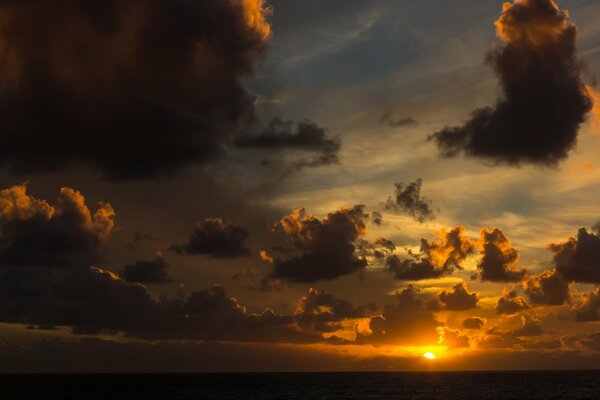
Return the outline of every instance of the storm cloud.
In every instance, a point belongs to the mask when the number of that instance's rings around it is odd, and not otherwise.
[[[111,179],[154,177],[175,172],[190,164],[201,164],[219,157],[224,143],[255,121],[254,98],[245,88],[240,79],[252,74],[255,64],[264,55],[270,36],[270,27],[266,20],[268,9],[263,0],[222,0],[195,2],[177,0],[168,2],[111,0],[99,2],[72,0],[57,3],[8,0],[0,3],[0,47],[4,60],[0,68],[0,135],[3,145],[0,151],[0,166],[23,173],[61,169],[76,164],[84,164],[100,170]]]
[[[494,106],[476,109],[462,126],[445,128],[431,135],[428,139],[435,142],[442,156],[454,157],[460,154],[483,159],[493,164],[514,164],[529,163],[545,165],[553,165],[566,158],[568,154],[576,145],[579,127],[592,107],[592,100],[582,77],[582,63],[577,59],[576,50],[577,27],[568,20],[568,13],[561,11],[553,0],[518,0],[511,3],[504,3],[502,14],[496,22],[497,34],[503,44],[491,50],[487,57],[487,61],[497,75],[502,93]]]
[[[161,284],[173,282],[169,276],[167,270],[169,266],[166,260],[158,254],[155,259],[150,261],[140,260],[134,262],[134,263],[126,265],[121,269],[120,274],[124,280],[130,282]]]

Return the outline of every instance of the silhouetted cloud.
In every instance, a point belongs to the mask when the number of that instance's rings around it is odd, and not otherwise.
[[[0,191],[0,265],[53,266],[90,265],[102,259],[101,245],[108,237],[113,229],[115,212],[108,203],[100,204],[98,209],[92,214],[85,202],[85,198],[77,191],[66,187],[61,188],[59,197],[53,205],[27,194],[27,186],[19,185]]]
[[[468,318],[467,318],[463,321],[462,326],[466,329],[480,330],[485,324],[487,320],[485,318],[477,317],[470,317]]]
[[[295,318],[301,328],[319,332],[334,332],[342,328],[341,322],[345,320],[359,318],[365,316],[365,310],[361,307],[356,307],[351,303],[345,300],[340,299],[332,294],[310,288],[308,294],[300,299],[296,307]]]
[[[187,243],[181,244],[174,244],[170,246],[169,250],[177,254],[184,255],[194,255],[203,254],[218,258],[235,258],[249,255],[250,253],[244,244],[249,234],[245,228],[220,218],[210,218],[196,223]]]
[[[426,239],[421,239],[421,247],[419,255],[410,253],[408,258],[402,259],[397,255],[390,256],[386,261],[386,271],[394,275],[395,278],[401,280],[417,280],[438,278],[443,276],[452,274],[456,269],[462,269],[460,263],[465,260],[468,255],[472,253],[475,247],[475,242],[465,235],[465,227],[458,226],[449,231],[442,230],[440,234],[440,240],[430,241]]]
[[[559,273],[568,281],[600,284],[600,238],[595,232],[589,232],[584,228],[580,228],[576,238],[569,238],[566,242],[557,244],[551,244],[547,247],[553,251],[555,269]]]
[[[490,232],[486,227],[481,232],[481,244],[482,248],[481,252],[483,256],[477,267],[481,270],[480,276],[482,281],[503,282],[519,282],[524,278],[528,271],[524,268],[518,268],[514,265],[519,261],[519,254],[502,231],[496,228]]]
[[[591,291],[584,293],[579,301],[574,304],[572,310],[574,317],[575,321],[580,322],[596,321],[600,321],[600,286],[595,291]]]
[[[400,183],[395,184],[396,189],[394,197],[389,197],[384,208],[387,210],[393,210],[406,213],[422,223],[427,220],[431,220],[435,218],[435,213],[432,207],[432,202],[421,196],[422,179],[419,178],[415,181],[408,184]]]
[[[499,314],[504,314],[509,315],[517,313],[530,308],[526,300],[522,297],[518,296],[517,292],[513,290],[514,291],[504,291],[502,295],[499,299],[496,306],[496,312]]]
[[[273,118],[265,130],[255,135],[245,135],[237,137],[234,142],[234,145],[241,148],[250,148],[263,149],[269,152],[287,150],[299,150],[317,153],[314,157],[306,159],[306,158],[293,162],[292,166],[297,169],[308,167],[317,167],[322,165],[335,164],[339,163],[338,153],[341,147],[341,143],[339,137],[329,137],[325,129],[310,121],[304,121],[297,123],[295,131],[291,121],[284,121],[278,118]]]
[[[145,283],[162,284],[172,282],[172,280],[167,273],[168,265],[167,261],[161,256],[157,255],[155,259],[150,261],[139,260],[131,264],[126,265],[121,269],[120,274],[125,281],[130,282]]]
[[[546,270],[537,275],[529,276],[528,279],[523,282],[526,294],[532,304],[537,305],[542,305],[555,306],[564,304],[566,302],[570,301],[570,295],[569,284],[556,272]]]
[[[542,327],[542,322],[538,319],[528,314],[525,314],[520,317],[521,321],[521,327],[512,332],[516,337],[536,336],[540,336],[544,334],[544,331]]]
[[[504,5],[501,16],[496,22],[497,34],[504,43],[490,51],[487,60],[497,74],[502,92],[494,106],[475,110],[463,126],[446,128],[431,135],[428,140],[434,140],[444,157],[454,157],[461,153],[467,156],[482,158],[494,164],[511,164],[530,163],[552,165],[564,159],[576,144],[579,127],[592,107],[592,101],[582,77],[582,64],[576,57],[577,27],[568,20],[568,13],[561,11],[553,0],[519,0]]]
[[[410,285],[395,295],[396,304],[385,306],[381,315],[372,317],[369,322],[369,328],[370,332],[366,333],[357,332],[357,343],[408,345],[430,344],[438,339],[436,328],[442,324],[436,320],[433,310],[428,309],[426,301],[419,294],[419,290],[415,287]]]
[[[282,218],[276,227],[288,235],[288,240],[299,254],[287,259],[275,258],[274,262],[273,277],[285,279],[294,282],[314,282],[318,280],[330,280],[362,270],[367,264],[366,260],[357,256],[355,242],[365,234],[368,215],[364,213],[364,206],[356,206],[350,209],[343,208],[339,210],[328,214],[325,218],[321,219],[305,213],[304,209],[296,210],[291,214]]]
[[[457,329],[452,329],[445,327],[439,327],[438,332],[440,335],[439,344],[447,347],[450,349],[462,348],[466,348],[470,347],[470,342],[469,337],[463,334]]]
[[[454,311],[466,310],[476,308],[479,300],[479,297],[477,293],[472,293],[468,292],[468,286],[464,281],[455,285],[449,290],[442,290],[438,295],[439,300],[443,303],[446,310],[456,310]]]
[[[417,125],[417,121],[411,117],[406,117],[395,119],[393,117],[392,112],[387,112],[380,117],[379,124],[387,124],[389,127],[394,128],[402,127],[413,126]]]
[[[0,68],[3,89],[0,95],[0,165],[17,172],[48,171],[83,163],[99,169],[108,177],[116,179],[153,177],[174,172],[190,164],[204,163],[219,156],[222,144],[254,121],[254,97],[248,93],[241,80],[252,73],[254,64],[265,52],[270,34],[270,27],[265,18],[267,8],[263,0],[222,0],[195,2],[176,0],[167,2],[114,0],[98,2],[79,0],[57,3],[10,1],[1,3],[0,41],[5,61]]]

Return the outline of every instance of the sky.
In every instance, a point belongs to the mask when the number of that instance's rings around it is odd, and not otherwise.
[[[600,70],[600,3],[592,0],[458,0],[453,2],[393,0],[314,0],[106,1],[66,0],[58,3],[5,1],[0,6],[0,372],[146,372],[566,369],[600,368],[600,161],[600,101],[596,77]]]

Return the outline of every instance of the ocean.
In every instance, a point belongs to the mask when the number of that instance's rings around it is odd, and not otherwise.
[[[474,399],[517,399],[521,400],[544,399],[600,399],[600,371],[575,371],[545,372],[408,372],[312,373],[166,374],[144,374],[0,375],[0,399],[5,400],[33,399],[37,400],[58,399],[96,400],[141,399],[175,400],[180,399],[259,399],[263,400],[280,399],[362,399],[430,399],[451,400]]]

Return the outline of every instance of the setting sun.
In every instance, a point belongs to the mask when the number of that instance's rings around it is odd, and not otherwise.
[[[436,359],[436,355],[435,354],[430,352],[427,352],[423,354],[423,358],[424,357],[430,360],[434,360]]]

